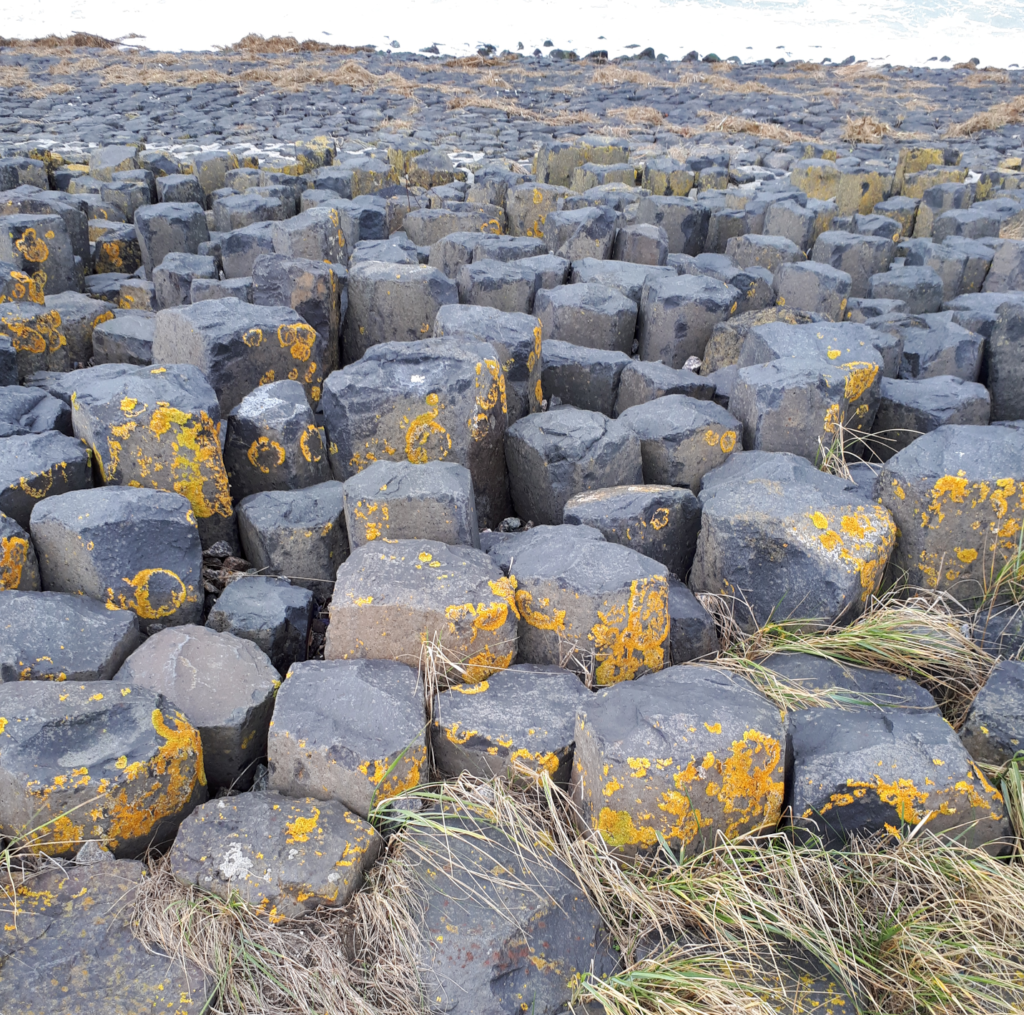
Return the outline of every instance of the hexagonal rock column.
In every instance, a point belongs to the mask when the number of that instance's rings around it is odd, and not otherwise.
[[[882,504],[891,511],[899,532],[892,558],[894,573],[908,573],[911,583],[931,588],[952,589],[960,601],[980,598],[992,580],[1017,552],[1020,529],[1024,521],[1024,433],[1014,428],[986,426],[943,426],[922,436],[887,461],[879,475],[877,489]]]
[[[32,277],[47,295],[80,288],[71,241],[61,215],[35,214],[3,215],[0,231],[0,259],[15,264],[18,270]]]
[[[271,490],[251,495],[238,504],[239,534],[245,558],[264,573],[284,576],[295,584],[308,589],[321,598],[328,596],[337,568],[347,557],[348,543],[344,520],[343,484],[331,480],[299,490]]]
[[[207,796],[202,747],[198,731],[164,697],[149,690],[116,683],[71,684],[46,681],[0,682],[0,714],[4,719],[0,740],[0,833],[13,838],[28,836],[35,848],[56,855],[74,854],[84,839],[99,839],[118,857],[134,857],[173,838],[180,822]]]
[[[938,706],[930,693],[912,679],[889,672],[840,663],[836,661],[794,651],[774,653],[760,661],[765,667],[805,689],[826,691],[835,690],[841,693],[847,705],[893,709],[907,709],[914,712],[938,711]]]
[[[778,709],[740,676],[711,666],[681,665],[600,692],[579,708],[576,722],[573,790],[585,826],[600,834],[607,845],[624,855],[657,851],[659,834],[680,854],[695,853],[712,844],[720,831],[728,840],[757,829],[773,830],[780,817],[784,787],[785,728]]]
[[[237,501],[261,491],[298,489],[329,481],[332,477],[321,428],[317,426],[304,389],[297,381],[281,380],[258,388],[246,396],[228,415],[228,432],[224,447],[224,459],[233,498]]]
[[[142,862],[107,858],[109,862],[81,865],[54,865],[33,875],[18,896],[18,919],[0,929],[0,947],[7,958],[0,979],[0,1005],[22,1004],[29,998],[34,1009],[44,1011],[157,1011],[171,1000],[176,1015],[200,1015],[215,999],[218,985],[196,965],[168,957],[137,939],[132,928],[136,893],[150,875]],[[54,920],[54,908],[61,916]]]
[[[611,487],[575,495],[566,504],[562,517],[566,524],[587,525],[600,530],[607,541],[625,545],[663,564],[675,575],[685,575],[691,565],[699,531],[701,510],[699,502],[690,489],[651,484],[647,485]]]
[[[148,688],[172,701],[186,713],[201,735],[206,773],[211,790],[222,788],[246,789],[252,782],[256,760],[266,754],[266,739],[279,677],[266,655],[250,641],[192,624],[156,632],[124,662],[114,679],[118,682]]]
[[[960,735],[965,746],[975,760],[1001,766],[1016,754],[1024,741],[1024,664],[1014,660],[1001,660],[994,668],[972,704]]]
[[[11,518],[0,512],[0,590],[39,591],[41,587],[36,553],[27,532]]]
[[[344,496],[346,525],[351,546],[358,547],[375,540],[426,539],[452,544],[479,547],[479,536],[472,477],[467,469],[453,462],[428,462],[423,464],[377,461],[345,482]]]
[[[644,286],[637,323],[640,359],[652,361],[659,360],[674,368],[682,368],[690,356],[702,356],[716,324],[726,320],[737,310],[740,290],[717,279],[704,276],[684,275],[675,277],[649,279]]]
[[[128,610],[108,609],[102,604],[86,597],[49,592],[0,591],[0,681],[33,680],[79,681],[110,680],[124,661],[139,645],[139,627],[135,614]]]
[[[314,798],[290,799],[275,792],[252,792],[209,802],[196,809],[182,824],[170,853],[171,869],[177,879],[228,899],[234,893],[273,924],[305,914],[321,906],[344,906],[361,885],[366,871],[379,856],[383,840],[370,825],[334,802]]]
[[[188,499],[205,546],[224,539],[235,546],[237,538],[231,494],[221,449],[221,417],[216,395],[200,370],[190,364],[167,367],[137,367],[124,364],[108,364],[73,373],[72,422],[75,432],[92,450],[104,484],[151,487],[181,494]]]
[[[277,577],[249,575],[231,582],[219,597],[209,613],[206,626],[214,631],[225,632],[252,642],[268,656],[273,666],[283,674],[292,663],[305,660],[310,627],[316,607],[315,598],[310,591],[293,585],[285,579]]]
[[[1000,791],[989,784],[947,722],[938,713],[916,714],[899,711],[812,709],[794,714],[791,723],[793,807],[795,825],[808,836],[818,835],[826,846],[841,848],[851,835],[888,831],[898,843],[921,823],[931,834],[946,834],[966,846],[1002,853],[1009,845],[1011,834]]]
[[[478,685],[459,684],[435,697],[431,733],[433,753],[437,767],[445,776],[456,776],[465,771],[485,780],[500,775],[512,778],[529,773],[547,773],[554,782],[565,786],[571,772],[576,710],[592,697],[577,675],[561,668],[534,664],[518,664],[494,674]]]
[[[506,381],[501,356],[494,346],[481,342],[454,342],[439,338],[417,342],[384,344],[370,348],[361,360],[333,373],[326,382],[320,409],[324,413],[332,468],[336,479],[346,480],[373,461],[388,458],[413,462],[452,461],[467,467],[472,475],[480,525],[494,527],[510,512],[503,450],[507,421]]]
[[[153,270],[169,252],[198,253],[199,244],[210,240],[205,213],[200,204],[191,202],[164,202],[138,209],[135,219],[139,245],[147,278],[151,278]]]
[[[76,492],[42,502],[33,513],[32,537],[38,554],[44,590],[87,595],[113,609],[129,609],[138,615],[140,628],[145,634],[155,628],[197,622],[203,607],[202,553],[197,525],[185,497],[172,493],[128,487],[108,487]]]
[[[24,529],[28,529],[32,509],[45,499],[92,487],[91,452],[81,441],[53,430],[37,434],[28,434],[4,438],[0,445],[0,510]]]
[[[312,661],[294,664],[278,693],[268,741],[270,788],[289,797],[337,800],[365,820],[374,805],[420,784],[426,762],[426,720],[421,688],[415,671],[398,663],[381,660],[353,660],[349,661]]]
[[[424,265],[405,266],[374,262],[356,264],[350,272],[348,281],[349,305],[344,325],[343,362],[352,363],[360,359],[369,348],[382,343],[409,342],[429,337],[433,329],[436,316],[442,305],[459,303],[459,294],[456,283],[437,269]]]
[[[630,427],[596,412],[573,408],[562,408],[555,412],[532,414],[519,420],[510,428],[505,441],[505,455],[508,466],[513,503],[518,516],[539,524],[560,524],[566,502],[577,493],[606,487],[639,483],[642,479],[640,443]]]
[[[617,967],[618,957],[605,936],[602,918],[570,870],[552,857],[522,849],[492,825],[457,814],[446,820],[447,835],[413,831],[407,839],[407,854],[412,862],[413,889],[424,897],[419,963],[423,971],[424,993],[442,1009],[488,1014],[522,1012],[526,1003],[532,1015],[551,1015],[567,1009],[577,977],[584,975],[607,976]]]
[[[791,325],[810,323],[824,320],[822,315],[775,306],[736,315],[714,327],[711,338],[706,346],[700,370],[701,375],[705,376],[727,366],[737,364],[743,344],[754,328],[764,324],[780,322]]]
[[[701,493],[702,523],[689,585],[696,592],[710,592],[735,597],[736,620],[748,630],[769,620],[803,619],[811,626],[826,625],[839,619],[852,620],[861,613],[870,595],[878,590],[896,538],[896,527],[888,510],[865,499],[855,484],[819,471],[808,460],[786,453],[746,452],[704,477]]]
[[[525,314],[504,312],[488,307],[471,306],[466,304],[446,304],[439,309],[434,324],[433,336],[488,343],[496,349],[506,374],[506,394],[509,425],[530,412],[539,412],[543,395],[541,389],[541,350],[542,330],[538,318]]]
[[[577,283],[538,291],[534,310],[541,323],[545,340],[558,340],[597,349],[619,351],[629,355],[632,350],[636,327],[637,305],[614,288],[596,283]]]
[[[517,538],[511,546],[513,576],[516,582],[515,600],[519,613],[519,661],[559,666],[570,651],[582,666],[593,660],[594,679],[599,686],[629,679],[665,666],[669,629],[667,567],[627,547],[593,538],[585,526],[544,527]]]
[[[516,661],[518,612],[514,586],[491,559],[479,550],[428,540],[401,540],[382,544],[372,543],[354,550],[346,563],[339,568],[331,606],[325,651],[325,659],[390,659],[417,666],[422,646],[436,637],[456,676],[474,684]]]
[[[714,402],[696,399],[686,395],[667,395],[627,409],[619,415],[619,421],[629,427],[637,436],[641,445],[644,482],[687,487],[697,490],[705,473],[722,465],[738,445],[742,449],[743,426],[734,416]]]
[[[39,370],[67,371],[70,367],[70,354],[59,311],[54,309],[48,309],[33,302],[5,303],[0,309],[0,339],[7,338],[13,347],[18,381],[22,382],[32,373]]]
[[[222,412],[226,413],[258,386],[285,379],[299,380],[313,405],[320,400],[322,382],[331,359],[326,341],[290,307],[256,307],[233,297],[159,311],[157,315],[153,346],[154,362],[160,364],[189,363],[201,369],[217,394]]]

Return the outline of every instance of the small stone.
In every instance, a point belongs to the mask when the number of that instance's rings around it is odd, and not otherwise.
[[[91,453],[83,442],[53,430],[7,437],[0,440],[0,510],[24,529],[28,529],[32,509],[44,500],[75,490],[83,490],[92,486]]]
[[[997,766],[1004,765],[1017,754],[1024,739],[1024,665],[1020,661],[1003,659],[998,662],[972,703],[960,735],[965,746],[975,760]]]

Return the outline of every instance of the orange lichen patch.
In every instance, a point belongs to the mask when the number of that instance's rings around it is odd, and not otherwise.
[[[16,352],[26,352],[33,355],[44,355],[47,351],[54,352],[67,345],[66,339],[61,331],[62,323],[60,315],[55,309],[44,313],[40,313],[27,320],[13,315],[0,315],[0,322],[10,335],[13,347]]]
[[[669,633],[668,586],[666,579],[660,575],[632,581],[626,603],[598,612],[599,621],[591,630],[587,638],[595,644],[597,665],[594,676],[598,685],[607,685],[635,677],[642,670],[660,670],[664,663],[664,646]]]
[[[488,359],[477,363],[475,369],[477,377],[476,386],[479,390],[485,371],[492,381],[485,385],[484,393],[476,396],[476,414],[467,422],[474,440],[482,440],[490,432],[489,414],[499,406],[502,416],[507,417],[507,398],[505,374],[500,364],[495,360]]]
[[[265,436],[261,436],[252,442],[247,452],[247,457],[251,464],[264,474],[269,474],[270,469],[282,465],[286,459],[285,449],[277,442]]]
[[[564,633],[566,611],[553,608],[548,597],[539,598],[538,603],[542,610],[534,610],[533,595],[525,589],[518,589],[515,594],[515,601],[521,616],[529,625],[541,630]]]
[[[478,735],[478,731],[474,730],[459,730],[460,723],[456,721],[449,727],[445,728],[445,735],[450,742],[457,745],[462,745],[466,743],[473,737]]]
[[[452,440],[444,426],[437,421],[441,407],[437,393],[429,393],[425,399],[427,411],[415,417],[408,427],[405,438],[406,457],[410,462],[422,464],[430,460],[444,460],[452,449]],[[433,435],[437,435],[438,439],[437,446],[440,452],[431,457],[431,447],[428,442]]]
[[[132,589],[134,594],[129,596],[123,592],[115,593],[114,588],[108,588],[105,606],[109,609],[130,609],[143,619],[157,619],[174,614],[186,601],[195,601],[197,594],[191,586],[187,586],[177,574],[166,569],[158,568],[140,570],[132,579],[125,578],[121,580]],[[158,606],[151,601],[153,592],[150,588],[150,583],[158,575],[164,576],[160,583],[166,587],[158,594],[163,600]]]
[[[377,802],[383,801],[413,788],[419,784],[422,770],[426,762],[426,745],[422,744],[406,751],[397,758],[366,761],[359,765],[359,771],[368,778],[371,784],[376,787],[374,797]]]
[[[657,832],[653,827],[642,825],[638,827],[634,825],[633,819],[629,812],[624,810],[614,811],[604,806],[600,812],[597,824],[597,829],[607,844],[614,848],[629,846],[638,846],[645,849],[651,849],[657,841]]]
[[[963,563],[971,563],[977,558],[978,552],[972,548],[966,548],[954,547],[954,551],[959,560]]]
[[[8,276],[16,283],[12,288],[13,300],[31,302],[42,305],[46,301],[42,283],[35,277],[19,271],[11,271]],[[0,302],[4,302],[4,298],[0,297]]]
[[[559,764],[559,758],[554,752],[542,751],[533,752],[526,748],[518,748],[511,753],[509,760],[511,765],[525,767],[536,770],[538,774],[546,771],[552,778],[556,774]]]
[[[46,261],[49,255],[49,250],[45,242],[38,235],[34,228],[30,227],[25,230],[20,239],[15,242],[15,249],[19,251],[26,260],[39,263]]]
[[[509,667],[512,663],[516,653],[514,646],[505,653],[497,652],[487,645],[484,649],[470,657],[465,663],[464,679],[470,683],[477,683],[485,680],[493,674]]]
[[[844,388],[844,396],[847,401],[852,403],[860,399],[871,387],[877,377],[879,368],[876,364],[860,362],[853,362],[845,364],[847,376]]]
[[[26,539],[15,536],[0,537],[0,589],[7,590],[19,589],[23,570],[28,558],[29,544]]]
[[[288,837],[286,841],[289,844],[300,842],[307,842],[311,833],[317,829],[320,812],[319,808],[313,807],[311,816],[307,817],[301,816],[296,817],[293,821],[286,823],[285,830]]]
[[[731,755],[720,768],[716,765],[722,776],[721,788],[716,795],[727,816],[736,815],[726,823],[725,834],[729,838],[756,827],[776,825],[780,817],[783,794],[783,782],[772,778],[781,759],[781,747],[776,739],[752,729],[744,732],[743,740],[733,742]],[[706,792],[711,796],[712,788],[710,783]]]

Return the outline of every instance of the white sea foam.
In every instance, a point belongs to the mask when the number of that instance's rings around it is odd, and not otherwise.
[[[483,42],[514,50],[521,41],[528,53],[547,42],[583,54],[600,48],[618,56],[631,44],[650,46],[676,60],[690,50],[749,61],[772,57],[841,60],[850,55],[880,63],[922,64],[947,55],[953,63],[976,57],[983,63],[1006,67],[1024,61],[1024,0],[595,0],[573,3],[562,0],[389,0],[382,4],[347,2],[294,7],[279,0],[256,0],[247,4],[195,0],[0,0],[0,20],[4,34],[26,37],[83,30],[114,38],[135,32],[150,49],[190,50],[230,44],[246,33],[294,35],[335,43],[374,44],[386,50],[394,40],[402,50],[417,50],[436,42],[443,53],[471,53]]]

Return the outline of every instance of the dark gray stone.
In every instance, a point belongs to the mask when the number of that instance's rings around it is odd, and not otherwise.
[[[782,264],[775,274],[774,280],[778,298],[778,305],[794,310],[817,313],[832,321],[844,321],[853,280],[850,275],[829,265],[813,261]]]
[[[79,279],[80,269],[76,268],[75,257],[68,231],[63,218],[55,214],[30,214],[3,215],[0,220],[0,260],[12,263],[23,273],[32,277],[47,295],[81,288]]]
[[[319,597],[327,598],[337,569],[348,555],[348,543],[344,521],[343,484],[333,480],[295,490],[268,490],[248,496],[237,505],[239,535],[245,558],[262,573],[284,576],[298,586],[309,589]]]
[[[624,352],[589,347],[568,342],[545,339],[542,343],[542,389],[545,396],[554,405],[561,403],[611,416],[616,402],[619,379],[626,366],[632,362]]]
[[[891,267],[888,271],[873,275],[869,279],[868,295],[872,298],[894,299],[903,300],[911,314],[922,314],[937,312],[944,297],[943,279],[930,267],[904,266],[906,267]]]
[[[870,277],[887,270],[895,254],[895,244],[889,238],[865,236],[841,230],[829,230],[821,234],[815,242],[810,260],[827,264],[851,275],[851,296],[859,298],[870,296]]]
[[[997,766],[1003,766],[1020,751],[1024,735],[1024,665],[1018,661],[1001,660],[996,665],[972,703],[960,735],[964,745],[975,760]]]
[[[254,643],[264,652],[278,671],[284,674],[292,663],[306,660],[309,630],[315,610],[315,597],[309,590],[295,586],[281,578],[254,575],[236,579],[228,584],[210,611],[206,626],[217,632],[226,632]]]
[[[290,797],[336,800],[365,820],[374,805],[419,783],[426,761],[426,721],[422,692],[414,669],[389,660],[359,659],[300,662],[293,666],[277,694],[268,746],[271,789]]]
[[[158,266],[152,269],[150,276],[153,282],[157,306],[161,309],[191,304],[191,286],[193,279],[200,278],[213,279],[217,277],[217,268],[213,257],[189,253],[171,252],[165,256]]]
[[[1009,846],[1009,829],[1000,792],[991,786],[972,761],[949,724],[937,713],[915,714],[894,710],[841,711],[833,709],[812,709],[794,714],[791,723],[793,805],[795,825],[806,836],[817,835],[826,847],[841,848],[852,835],[888,831],[898,842],[925,820],[932,835],[947,835],[964,845],[999,853]]]
[[[489,258],[476,259],[470,264],[463,265],[456,273],[459,303],[490,307],[509,313],[529,313],[533,308],[536,279],[536,273],[532,268],[522,266],[516,261],[501,261]]]
[[[124,314],[98,325],[93,332],[93,363],[97,365],[112,363],[120,363],[138,366],[150,366],[153,362],[153,344],[156,326],[155,314],[140,311],[129,314]]]
[[[203,607],[201,548],[198,529],[188,501],[176,493],[125,486],[110,486],[96,489],[76,491],[42,501],[33,511],[31,532],[38,556],[43,589],[88,596],[113,609],[131,610],[138,616],[140,629],[147,634],[164,627],[197,622]]]
[[[197,254],[199,244],[209,240],[209,231],[204,210],[200,204],[191,202],[167,202],[139,208],[134,219],[140,251],[147,278],[151,278],[153,269],[160,264],[168,253],[177,252]]]
[[[620,375],[612,415],[617,417],[628,408],[671,394],[681,394],[700,399],[714,398],[715,388],[713,383],[687,369],[677,370],[661,363],[632,360],[624,366]]]
[[[716,654],[721,650],[714,619],[683,582],[670,577],[669,585],[668,604],[670,622],[669,651],[671,664],[676,665]]]
[[[567,501],[577,493],[612,486],[635,484],[642,482],[640,442],[628,425],[595,412],[574,408],[565,408],[558,411],[527,416],[510,427],[505,440],[505,453],[509,472],[512,501],[518,517],[539,524],[560,524]]]
[[[44,499],[92,486],[91,452],[81,441],[55,431],[5,437],[0,442],[0,510],[26,530],[29,526],[29,518],[34,507]]]
[[[66,435],[71,433],[70,408],[63,402],[38,389],[19,386],[0,386],[0,438],[43,433],[56,430]]]
[[[121,609],[109,609],[88,597],[17,589],[4,585],[5,591],[0,591],[0,681],[49,680],[61,682],[108,681],[139,644],[139,627],[135,613]]]

